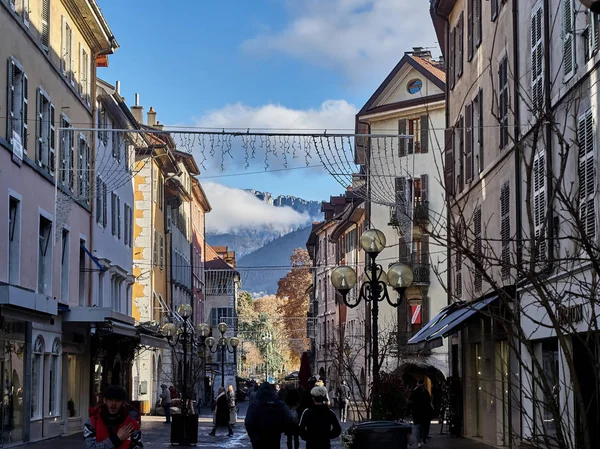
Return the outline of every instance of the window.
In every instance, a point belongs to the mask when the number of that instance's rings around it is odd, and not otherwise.
[[[450,86],[450,89],[453,89],[455,84],[455,73],[456,51],[456,35],[457,37],[456,29],[451,29],[449,37],[449,56],[447,66],[448,64],[448,70]]]
[[[95,187],[96,189],[96,219],[97,223],[103,225],[103,209],[104,211],[103,183],[101,177],[97,175]]]
[[[510,224],[510,192],[509,183],[507,182],[501,187],[500,198],[500,222],[501,242],[501,277],[504,279],[510,276],[510,241],[511,237]]]
[[[532,173],[533,179],[533,213],[535,244],[536,250],[533,251],[533,256],[538,260],[544,260],[546,256],[546,233],[545,229],[546,211],[546,194],[545,190],[546,178],[546,173],[545,150],[541,149],[534,157]]]
[[[591,108],[579,117],[578,130],[579,158],[579,168],[578,172],[579,182],[579,205],[582,235],[583,238],[587,237],[593,242],[596,234],[595,201],[596,186],[595,173],[595,159],[594,122]]]
[[[51,295],[52,263],[52,246],[51,242],[52,236],[52,222],[48,219],[40,215],[39,218],[39,238],[38,261],[38,293],[46,295]]]
[[[9,61],[8,99],[7,140],[14,145],[21,145],[26,154],[28,147],[28,79],[21,66],[12,57]]]
[[[159,239],[160,239],[159,256],[159,267],[162,271],[164,264],[164,239],[163,234],[160,234]]]
[[[467,35],[468,47],[468,61],[472,60],[476,48],[480,46],[481,42],[482,26],[481,18],[482,0],[469,0],[468,17],[468,31]]]
[[[43,48],[47,51],[49,50],[50,23],[50,0],[42,0],[41,3],[41,40]]]
[[[159,178],[158,180],[159,174],[158,169],[156,165],[153,165],[153,176],[154,174],[153,181],[153,199],[154,203],[158,203],[158,188]]]
[[[535,114],[540,113],[543,107],[543,78],[544,70],[543,66],[544,62],[543,57],[544,53],[543,42],[543,9],[541,1],[536,8],[532,11],[531,20],[531,93],[532,109]]]
[[[235,313],[233,308],[225,307],[221,307],[219,308],[215,308],[211,309],[211,326],[216,327],[219,323],[224,322],[231,328],[234,326]]]
[[[457,250],[455,257],[455,295],[459,300],[462,296],[462,260],[463,258],[461,250]]]
[[[117,218],[117,235],[118,239],[121,239],[122,233],[122,229],[121,222],[122,224],[121,208],[120,197],[117,196],[116,203],[117,210],[116,214]]]
[[[120,132],[116,130],[113,130],[111,134],[112,134],[112,156],[118,160],[119,162],[121,159],[121,148],[122,136]]]
[[[84,203],[89,205],[90,167],[90,148],[87,142],[84,134],[80,133],[78,149],[78,161],[79,159],[78,168],[79,174],[78,185],[79,197]]]
[[[480,207],[475,210],[474,215],[474,255],[476,263],[480,265],[475,267],[474,272],[474,291],[481,291],[482,287],[482,269],[479,267],[482,263],[483,260],[482,255],[482,216],[481,209]]]
[[[153,263],[155,266],[158,265],[158,233],[155,229],[154,231],[153,248]]]
[[[600,15],[588,11],[586,14],[586,18],[587,24],[585,33],[587,42],[586,51],[586,62],[590,59],[598,52],[600,45],[600,26],[599,22],[600,18]]]
[[[509,141],[508,109],[509,105],[508,76],[508,60],[506,56],[500,61],[499,68],[499,93],[498,97],[499,105],[498,103],[499,123],[500,127],[499,128],[500,135],[499,136],[499,146],[501,150],[508,145]]]
[[[69,245],[70,247],[69,230],[63,229],[61,239],[61,281],[60,298],[60,302],[69,303]]]
[[[461,13],[456,29],[457,36],[456,41],[456,47],[457,45],[456,54],[457,61],[456,64],[456,77],[459,78],[463,75],[463,59],[464,37],[464,12]]]
[[[43,369],[43,361],[45,346],[43,337],[39,335],[36,339],[33,346],[32,377],[31,383],[32,387],[31,396],[31,419],[42,418],[43,402],[43,380],[44,376]]]
[[[454,145],[454,129],[450,128],[445,130],[444,135],[444,178],[445,190],[448,196],[454,195],[455,182],[454,180],[455,172]]]
[[[475,173],[482,173],[484,166],[483,141],[484,130],[483,127],[483,91],[481,88],[473,101],[472,112],[473,117],[472,124],[472,132],[473,136],[472,139],[473,145],[474,167]]]
[[[158,200],[159,208],[162,212],[163,209],[164,203],[164,179],[161,173],[159,171],[158,178]]]
[[[409,81],[407,85],[407,91],[411,94],[415,94],[421,91],[423,84],[423,82],[419,79],[414,79],[410,81]]]
[[[44,91],[38,88],[37,95],[37,129],[36,134],[37,138],[36,147],[36,163],[53,176],[55,169],[55,129],[54,124],[55,108]]]
[[[398,133],[405,136],[407,135],[411,137],[401,137],[399,141],[399,156],[402,157],[407,154],[420,153],[428,153],[428,131],[429,115],[424,115],[419,117],[407,119],[402,119],[398,121]]]
[[[55,416],[60,414],[59,387],[59,356],[61,352],[61,345],[60,340],[57,338],[53,341],[52,352],[50,356],[49,373],[49,385],[50,389],[49,393],[48,414],[50,416]]]
[[[575,60],[575,20],[573,0],[562,0],[562,11],[563,15],[562,28],[563,60],[563,73],[565,80],[569,79],[574,73],[576,61]]]
[[[112,234],[113,236],[117,235],[117,195],[115,192],[111,192],[111,226]]]
[[[29,27],[30,19],[30,0],[22,0],[22,11],[21,11],[23,19],[24,24],[28,27]]]
[[[70,26],[66,21],[64,15],[62,18],[62,49],[61,66],[63,75],[67,77],[71,84],[74,85],[73,56],[73,34],[72,30]]]
[[[473,122],[474,117],[473,117],[475,109],[473,103],[465,105],[465,176],[465,183],[470,183],[473,179],[473,149],[474,143]]]
[[[88,54],[86,50],[81,45],[80,57],[79,78],[79,89],[81,97],[89,106],[90,103],[90,59]]]
[[[128,246],[130,246],[130,223],[131,218],[130,213],[131,208],[128,204],[124,204],[124,244]]]
[[[108,115],[104,107],[100,107],[98,115],[98,129],[99,127],[98,136],[99,140],[106,145],[108,141]]]
[[[60,174],[60,179],[63,186],[71,191],[74,191],[74,132],[69,130],[62,130],[60,138],[59,156],[61,161]],[[65,115],[61,115],[61,128],[70,128],[71,126],[69,119]]]
[[[465,157],[464,148],[464,120],[463,116],[461,116],[456,126],[459,131],[456,136],[458,141],[457,146],[459,163],[457,185],[459,193],[464,189],[464,162]]]
[[[491,21],[495,21],[498,15],[499,10],[502,6],[505,0],[490,0],[491,6]]]
[[[9,196],[9,222],[8,233],[9,241],[8,249],[9,255],[9,284],[18,284],[20,281],[20,264],[21,230],[21,203],[19,199]]]
[[[79,265],[79,306],[83,307],[86,303],[85,298],[85,284],[86,276],[88,271],[86,261],[87,263],[87,259],[85,251],[85,241],[80,238]]]

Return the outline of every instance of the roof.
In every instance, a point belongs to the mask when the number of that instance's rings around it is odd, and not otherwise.
[[[214,248],[207,244],[205,246],[205,270],[230,270],[235,271],[234,268],[222,259]],[[225,247],[214,247],[217,248],[227,248]]]
[[[192,175],[199,175],[200,173],[198,166],[192,154],[175,149],[174,153],[175,157],[182,159],[188,171]]]
[[[205,213],[211,212],[212,208],[204,190],[200,182],[196,177],[192,177],[193,192],[197,199],[200,203],[204,209]]]
[[[446,75],[443,64],[438,61],[434,61],[429,59],[422,58],[417,56],[410,55],[410,57],[423,67],[424,69],[428,71],[437,78],[445,83],[446,81]]]

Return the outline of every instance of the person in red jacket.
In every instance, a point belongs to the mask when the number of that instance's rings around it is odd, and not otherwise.
[[[133,408],[126,406],[127,392],[122,386],[113,385],[106,389],[103,396],[104,402],[101,406],[91,410],[89,419],[85,422],[83,435],[86,449],[142,449],[143,446],[138,413]]]

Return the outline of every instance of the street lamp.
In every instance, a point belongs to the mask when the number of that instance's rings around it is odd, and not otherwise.
[[[376,263],[376,258],[386,246],[386,237],[380,230],[374,229],[369,229],[360,236],[360,245],[367,255],[367,263],[365,267],[366,281],[361,285],[359,296],[353,301],[348,301],[347,295],[357,283],[357,276],[355,270],[348,266],[338,266],[331,272],[331,281],[335,289],[342,295],[344,303],[351,308],[357,307],[363,300],[371,303],[372,319],[372,361],[373,383],[377,384],[379,380],[379,371],[380,367],[379,360],[378,325],[379,302],[385,300],[393,307],[398,307],[404,296],[406,289],[412,285],[413,279],[412,269],[408,266],[397,262],[391,266],[386,274],[381,265]],[[399,294],[397,302],[391,300],[388,290],[388,285]]]
[[[270,332],[266,332],[260,336],[266,346],[265,370],[265,381],[269,382],[268,381],[268,375],[269,363],[268,359],[269,355],[269,345],[272,340],[272,337]]]
[[[223,322],[220,322],[217,327],[221,335],[217,342],[214,337],[207,337],[205,343],[208,349],[213,353],[221,351],[221,387],[225,388],[224,373],[226,352],[234,354],[234,360],[236,351],[239,344],[239,339],[236,337],[232,337],[226,338],[224,334],[227,332],[228,328],[227,324]]]

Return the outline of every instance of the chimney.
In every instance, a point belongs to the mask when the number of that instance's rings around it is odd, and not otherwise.
[[[147,125],[153,127],[156,125],[156,113],[154,110],[152,106],[151,105],[150,109],[147,114]]]
[[[139,106],[139,95],[137,92],[135,95],[135,105],[130,108],[131,112],[135,119],[139,124],[143,124],[143,106]]]
[[[115,89],[117,94],[120,95],[121,84],[119,80],[116,81]]]
[[[432,59],[432,55],[430,50],[426,48],[422,47],[413,47],[412,55],[416,57],[419,57],[427,60],[431,60]]]
[[[162,131],[163,129],[164,125],[162,124],[158,121],[157,121],[154,127],[155,128]]]

